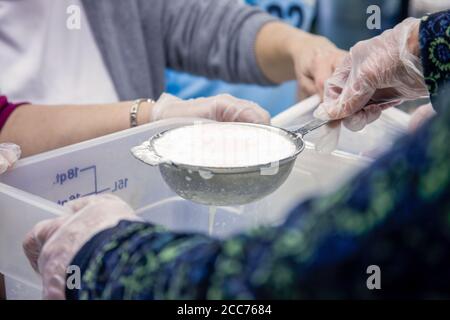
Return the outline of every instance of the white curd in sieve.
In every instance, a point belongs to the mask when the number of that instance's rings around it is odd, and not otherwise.
[[[241,124],[209,123],[182,127],[169,131],[154,141],[153,147],[157,154],[166,160],[181,164],[209,167],[239,167],[250,166],[275,162],[291,156],[296,152],[296,145],[287,137],[263,128]]]

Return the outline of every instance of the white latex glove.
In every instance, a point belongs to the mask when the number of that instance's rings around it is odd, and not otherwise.
[[[321,133],[318,137],[315,143],[315,150],[320,153],[325,154],[330,154],[335,150],[338,145],[340,137],[341,129],[341,121],[333,121],[319,129]]]
[[[409,127],[409,131],[412,132],[416,130],[420,127],[429,119],[435,115],[436,115],[436,113],[431,104],[431,103],[420,106],[413,113],[410,120]]]
[[[164,92],[153,107],[151,117],[151,121],[155,121],[169,118],[182,117],[199,117],[224,122],[245,122],[265,124],[270,124],[270,116],[268,112],[255,103],[248,101],[236,98],[230,95],[224,94],[208,98],[202,98],[187,100],[182,100]]]
[[[343,64],[337,68],[334,74],[327,82],[324,97],[324,101],[315,112],[315,116],[322,119],[344,119],[344,124],[350,129],[356,131],[360,130],[367,124],[377,119],[385,108],[400,104],[404,100],[414,100],[429,95],[424,81],[419,58],[418,41],[418,31],[421,20],[413,18],[408,18],[394,28],[386,31],[378,37],[357,43],[350,51],[349,55],[345,58]]]
[[[21,154],[21,150],[19,146],[11,143],[4,143],[0,144],[0,174],[4,173],[6,171],[20,158]]]
[[[98,233],[116,225],[122,220],[140,220],[126,203],[116,196],[110,195],[99,195],[76,200],[67,204],[68,208],[72,213],[53,219],[43,221],[37,224],[27,235],[23,245],[24,251],[32,266],[42,276],[43,286],[43,299],[65,299],[67,268],[76,254],[88,240]]]

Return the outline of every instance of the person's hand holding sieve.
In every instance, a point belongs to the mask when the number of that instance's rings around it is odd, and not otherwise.
[[[122,220],[140,220],[126,203],[114,195],[102,195],[83,198],[68,203],[67,206],[71,213],[57,218],[43,221],[37,224],[27,235],[23,245],[25,253],[33,268],[41,275],[43,284],[43,299],[65,299],[66,270],[72,260],[85,243],[91,239],[95,234],[112,227]]]
[[[19,159],[21,155],[21,151],[20,147],[14,144],[10,143],[1,143],[0,146],[0,174],[4,173],[6,171],[13,166],[15,162]]]
[[[170,118],[181,117],[195,117],[204,118],[217,121],[226,122],[245,122],[265,124],[270,124],[270,116],[268,112],[255,103],[245,100],[239,99],[227,94],[206,98],[200,98],[188,100],[182,100],[169,94],[163,94],[152,108],[151,120],[154,121]]]
[[[420,19],[408,18],[394,28],[386,31],[379,36],[372,39],[360,42],[352,48],[342,64],[337,68],[334,74],[326,83],[324,101],[315,112],[315,116],[322,119],[345,119],[343,124],[350,129],[356,131],[361,130],[365,125],[374,121],[379,117],[383,109],[400,104],[403,100],[414,100],[429,95],[424,80],[419,55],[418,35]]]

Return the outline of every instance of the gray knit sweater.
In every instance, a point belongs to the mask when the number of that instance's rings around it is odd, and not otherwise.
[[[255,83],[264,85],[270,83],[263,75],[257,64],[254,50],[256,35],[263,25],[274,19],[258,9],[247,6],[237,0],[83,0],[83,4],[96,40],[117,92],[121,100],[128,100],[140,97],[158,98],[165,88],[164,76],[166,67],[232,82]]]

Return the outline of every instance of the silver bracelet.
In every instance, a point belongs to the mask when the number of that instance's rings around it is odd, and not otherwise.
[[[130,127],[132,128],[138,126],[138,113],[141,103],[146,102],[153,103],[155,102],[151,99],[138,99],[134,101],[130,109]]]

